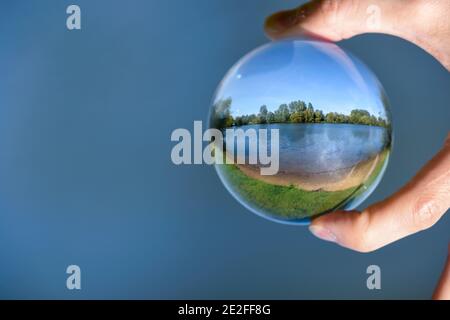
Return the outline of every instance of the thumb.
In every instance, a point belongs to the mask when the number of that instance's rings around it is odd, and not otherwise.
[[[297,8],[276,13],[266,19],[265,30],[270,39],[288,38],[304,35],[310,35],[330,41],[338,41],[365,33],[385,33],[403,38],[419,46],[436,58],[445,67],[450,71],[450,39],[448,31],[450,23],[447,17],[450,10],[450,1],[424,0],[313,0]]]
[[[450,132],[443,147],[419,172],[410,182],[390,197],[365,209],[362,213],[356,211],[346,212],[333,212],[313,220],[310,229],[316,236],[324,240],[332,241],[342,246],[361,252],[370,252],[407,236],[431,227],[441,218],[450,207]]]
[[[314,0],[303,5],[295,9],[279,12],[271,16],[266,20],[265,27],[266,32],[270,38],[275,39],[296,36],[301,34],[310,33],[328,40],[337,41],[349,38],[362,33],[373,32],[387,33],[402,36],[403,30],[403,24],[407,17],[412,14],[411,1],[373,0]]]

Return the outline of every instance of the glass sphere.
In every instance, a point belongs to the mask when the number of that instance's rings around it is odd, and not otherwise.
[[[223,139],[215,139],[216,168],[221,180],[234,197],[246,207],[257,214],[274,221],[291,224],[308,224],[311,218],[338,209],[350,210],[355,208],[371,194],[381,179],[387,166],[392,140],[392,126],[387,98],[381,85],[374,74],[359,60],[333,43],[309,39],[297,39],[273,42],[256,49],[245,56],[232,67],[220,84],[213,99],[209,127],[221,132]]]

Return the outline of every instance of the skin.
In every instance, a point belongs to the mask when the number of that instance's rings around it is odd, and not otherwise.
[[[276,13],[266,19],[265,30],[270,39],[278,39],[299,36],[306,34],[332,41],[339,41],[361,34],[374,32],[388,34],[406,39],[422,48],[438,60],[450,72],[450,1],[432,0],[316,0],[294,9]],[[334,242],[344,247],[361,252],[371,252],[400,239],[433,226],[446,212],[450,206],[450,132],[441,149],[408,183],[395,193],[381,202],[374,204],[362,211],[334,212],[316,219],[312,222],[310,229],[313,234],[321,239]],[[449,258],[433,298],[438,299],[450,299],[450,258]]]

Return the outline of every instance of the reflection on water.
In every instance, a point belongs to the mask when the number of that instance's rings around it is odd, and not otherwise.
[[[262,124],[243,126],[242,129],[267,129],[270,134],[270,129],[278,129],[280,138],[279,144],[280,156],[280,173],[307,175],[340,170],[353,167],[363,161],[367,161],[373,158],[389,145],[389,137],[387,129],[381,127],[347,124]],[[248,163],[249,146],[247,142],[245,146],[245,153],[236,147],[236,154],[244,154]],[[270,142],[267,146],[270,153]]]

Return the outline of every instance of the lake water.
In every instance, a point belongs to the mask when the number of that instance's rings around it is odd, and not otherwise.
[[[278,124],[250,125],[239,127],[244,130],[251,129],[267,129],[270,134],[270,129],[279,129],[280,174],[306,175],[323,174],[350,170],[360,163],[374,158],[390,144],[388,129],[381,127],[350,124],[321,124]],[[245,147],[246,164],[248,162],[248,143]],[[268,143],[268,150],[270,153],[270,143]],[[244,151],[235,149],[235,152]]]

